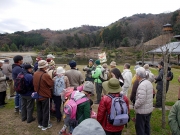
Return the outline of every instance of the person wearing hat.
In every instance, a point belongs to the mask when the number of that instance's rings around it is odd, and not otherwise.
[[[8,77],[9,77],[9,81],[8,79],[7,82],[9,87],[10,93],[10,97],[14,97],[14,89],[12,75],[12,65],[9,64],[9,59],[5,59],[3,64],[2,69],[3,73]]]
[[[22,94],[21,95],[21,119],[22,121],[26,121],[27,119],[27,123],[30,123],[36,120],[35,119],[33,116],[34,106],[34,100],[31,96],[34,91],[33,80],[32,71],[33,73],[33,67],[29,64],[25,64],[24,67],[23,74],[24,72],[25,85],[26,93]]]
[[[13,65],[12,63],[12,76],[14,82],[20,72],[24,71],[23,70],[22,63],[23,65],[23,57],[20,55],[16,55],[16,57],[15,55],[13,59],[14,63]],[[20,114],[21,110],[21,98],[20,93],[19,95],[16,91],[15,102],[15,112],[19,112]]]
[[[95,69],[94,63],[93,59],[89,59],[89,63],[85,68],[84,66],[83,71],[86,71],[85,77],[85,81],[92,81],[90,82],[94,83],[94,79],[92,77],[92,71],[96,70]]]
[[[114,61],[113,60],[110,64],[111,69],[116,68],[116,62]]]
[[[163,61],[159,62],[158,65],[159,73],[157,77],[155,77],[155,83],[157,83],[156,87],[157,91],[156,96],[156,100],[155,107],[157,108],[161,108],[162,106],[162,99],[163,85],[163,79],[164,65]]]
[[[102,88],[102,82],[99,78],[102,73],[102,71],[100,71],[104,68],[100,65],[100,60],[97,60],[95,61],[96,67],[95,71],[92,72],[92,78],[94,78],[95,85],[96,89],[97,99],[95,102],[95,104],[99,104],[100,100],[101,100]]]
[[[46,71],[50,76],[53,80],[54,77],[56,72],[56,66],[54,61],[49,58],[48,57],[46,61],[48,62],[48,67]]]
[[[106,133],[106,135],[121,135],[122,131],[124,127],[124,125],[122,126],[114,126],[108,122],[108,117],[106,117],[110,114],[111,106],[112,99],[107,95],[104,95],[101,100],[98,108],[97,119],[97,120],[102,126]],[[108,81],[103,82],[102,87],[103,85],[104,90],[106,90],[108,94],[110,94],[116,97],[120,97],[120,93],[121,89],[120,85],[119,80],[115,78],[112,78]],[[128,111],[129,113],[129,103],[128,99],[124,94],[123,98],[127,105]]]
[[[131,86],[132,78],[132,74],[130,69],[130,65],[131,64],[128,63],[124,64],[124,69],[122,73],[122,75],[124,79],[124,85],[122,87],[122,93],[127,96],[128,95],[128,91]]]
[[[52,60],[52,64],[53,62],[55,66],[55,64],[54,60],[55,56],[51,54],[48,54],[47,56],[47,60],[48,59]]]
[[[84,80],[81,72],[77,70],[76,66],[76,62],[73,60],[69,62],[69,67],[70,65],[71,69],[66,71],[65,74],[65,76],[67,76],[69,80],[70,84],[71,87],[75,87],[75,88],[81,85],[82,83],[83,85]]]
[[[106,134],[99,122],[97,120],[90,118],[89,118],[85,120],[78,125],[73,131],[72,135],[106,135]]]
[[[152,83],[148,80],[146,79],[147,77],[146,70],[142,67],[141,67],[136,70],[136,75],[138,82],[139,80],[139,85],[137,89],[136,95],[136,99],[134,107],[136,114],[136,121],[135,125],[136,133],[138,135],[150,135],[150,122],[151,114],[153,110],[153,87]]]
[[[38,70],[34,74],[33,79],[34,91],[35,91],[43,98],[39,98],[37,101],[37,111],[38,123],[39,125],[37,126],[43,130],[47,130],[45,129],[50,128],[52,127],[52,124],[50,124],[50,98],[52,98],[52,89],[54,85],[54,83],[53,81],[47,73],[46,71],[48,66],[48,65],[47,61],[43,60],[40,60],[38,63]]]
[[[60,109],[58,108],[61,108],[62,99],[61,98],[61,94],[63,91],[65,89],[70,86],[69,81],[67,76],[64,76],[65,72],[66,71],[62,68],[64,67],[58,67],[57,69],[56,76],[53,78],[54,82],[53,96],[52,98],[55,104],[56,115],[57,121],[58,122],[62,121],[61,120],[62,115]]]
[[[82,103],[77,106],[76,119],[79,125],[83,120],[90,118],[91,116],[91,108],[89,100],[86,101]],[[85,81],[83,85],[83,91],[79,92],[81,91],[75,91],[74,98],[75,102],[78,101],[78,100],[86,97],[86,98],[90,99],[90,95],[93,94],[94,94],[94,84],[90,81]],[[64,125],[62,129],[60,130],[59,134],[60,134],[64,133],[66,129],[69,125],[69,121],[70,117],[69,116],[65,116],[64,121]],[[70,94],[69,97],[70,99]]]
[[[2,70],[2,68],[4,61],[0,60],[0,108],[4,107],[6,103],[5,102],[6,93],[7,87],[6,81],[9,80],[9,79],[10,78],[5,75],[4,74]]]
[[[36,72],[38,69],[38,63],[41,59],[42,61],[42,58],[38,56],[36,59],[36,61],[34,65],[33,71]]]

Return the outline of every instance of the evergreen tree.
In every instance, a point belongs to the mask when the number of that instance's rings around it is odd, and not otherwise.
[[[11,51],[15,52],[19,50],[18,49],[16,45],[17,44],[12,43],[10,46]]]

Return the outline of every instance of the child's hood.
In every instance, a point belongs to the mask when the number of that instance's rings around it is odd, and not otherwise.
[[[74,97],[75,101],[76,101],[84,97],[85,96],[87,96],[83,93],[78,91],[76,91]]]

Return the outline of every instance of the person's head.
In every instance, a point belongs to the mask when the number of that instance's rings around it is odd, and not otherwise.
[[[86,95],[89,95],[94,94],[94,84],[90,81],[85,81],[85,83],[83,85],[83,90]]]
[[[4,62],[5,61],[0,60],[0,67],[2,67]]]
[[[89,66],[93,66],[94,62],[93,59],[89,59]]]
[[[99,59],[95,61],[95,63],[97,66],[100,65],[100,60]]]
[[[9,64],[9,59],[5,59],[4,62],[5,63]]]
[[[98,121],[92,118],[89,118],[83,121],[73,130],[72,135],[106,135],[106,134],[104,130]]]
[[[52,60],[56,57],[51,54],[48,54],[47,56],[47,60],[48,58]]]
[[[149,64],[146,64],[142,67],[146,70],[149,70]]]
[[[124,69],[130,69],[130,64],[129,63],[125,63],[124,65]]]
[[[23,63],[23,57],[20,55],[16,55],[13,59],[14,63],[20,65]]]
[[[136,65],[134,68],[135,72],[139,67],[142,67],[140,65]]]
[[[109,93],[120,93],[121,88],[120,85],[119,80],[115,78],[112,78],[108,81],[106,81],[102,83],[103,89]]]
[[[111,69],[112,68],[115,68],[116,66],[116,62],[114,61],[113,60],[110,64]]]
[[[36,57],[36,61],[38,62],[39,61],[43,59],[40,57]]]
[[[107,63],[105,63],[101,66],[105,69],[109,68],[108,67]]]
[[[137,69],[136,72],[136,78],[139,82],[143,79],[146,79],[147,78],[147,74],[146,70],[142,67],[141,67]]]
[[[47,61],[43,60],[40,60],[38,63],[38,69],[43,70],[47,70],[48,66],[48,65]]]
[[[171,67],[168,67],[168,71],[171,71]]]
[[[33,68],[30,64],[26,64],[25,63],[24,68],[27,72],[32,73],[33,69]]]
[[[76,67],[76,61],[72,60],[69,62],[69,66],[73,69],[77,68]]]
[[[111,75],[112,77],[115,76],[117,80],[118,79],[122,79],[124,82],[124,80],[119,69],[118,68],[114,68],[111,70]]]
[[[158,63],[158,68],[161,69],[164,67],[164,62],[162,61]]]
[[[60,66],[60,67],[57,68],[56,74],[59,75],[64,75],[65,73],[65,72],[64,68]]]

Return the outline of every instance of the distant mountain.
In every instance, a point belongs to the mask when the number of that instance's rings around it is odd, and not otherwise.
[[[12,34],[0,34],[0,46],[1,51],[14,50],[26,51],[30,50],[34,50],[39,51],[37,50],[51,51],[55,51],[59,52],[64,50],[76,48],[85,48],[97,46],[100,46],[108,48],[116,48],[121,47],[134,46],[138,45],[141,41],[146,42],[156,37],[161,35],[162,31],[162,26],[167,23],[173,24],[174,34],[180,34],[180,10],[176,10],[178,11],[167,13],[155,14],[136,14],[130,17],[124,17],[106,27],[95,26],[83,25],[81,27],[77,27],[65,30],[60,30],[54,31],[47,28],[47,29],[32,30],[28,32],[19,31]],[[13,47],[16,45],[17,49]]]

